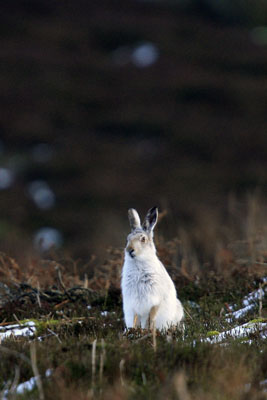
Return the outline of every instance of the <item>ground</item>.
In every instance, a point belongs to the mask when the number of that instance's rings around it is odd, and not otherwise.
[[[3,398],[34,399],[132,399],[265,399],[267,395],[267,360],[266,277],[266,263],[257,261],[239,265],[236,259],[231,260],[232,271],[227,273],[209,270],[206,274],[188,278],[182,268],[175,270],[174,266],[166,265],[176,284],[180,298],[185,308],[185,332],[155,332],[136,330],[126,331],[123,320],[119,277],[122,255],[118,249],[110,249],[107,255],[107,263],[91,278],[81,279],[78,275],[64,267],[64,261],[39,261],[34,270],[18,274],[16,261],[2,254],[1,312],[0,336],[1,340],[0,382]],[[161,243],[160,252],[165,263],[172,258],[173,243]],[[47,282],[40,280],[40,269],[47,268]],[[4,267],[9,271],[8,276],[3,274]]]

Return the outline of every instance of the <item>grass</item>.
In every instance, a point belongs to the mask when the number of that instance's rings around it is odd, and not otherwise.
[[[1,306],[2,328],[18,320],[22,325],[32,320],[37,328],[33,337],[11,337],[3,341],[0,347],[0,389],[10,388],[15,379],[16,371],[19,371],[18,383],[26,382],[35,375],[31,359],[31,349],[34,343],[37,355],[36,362],[41,379],[44,398],[56,400],[67,399],[164,399],[255,399],[265,398],[267,367],[267,346],[262,334],[265,328],[266,316],[266,301],[263,296],[261,314],[258,305],[238,321],[230,321],[225,317],[229,310],[229,305],[241,306],[243,298],[250,292],[258,289],[261,278],[258,270],[254,275],[244,267],[230,276],[226,277],[212,271],[194,281],[185,281],[185,277],[177,277],[179,296],[183,303],[186,311],[186,327],[184,335],[178,331],[167,334],[158,331],[155,338],[149,331],[134,330],[124,331],[124,327],[118,281],[96,291],[83,288],[85,283],[75,276],[76,284],[80,283],[80,289],[73,290],[74,277],[62,274],[61,282],[55,281],[53,285],[39,288],[39,301],[33,288],[28,284],[6,283],[12,294]],[[247,322],[256,327],[243,338],[226,337],[221,343],[210,343],[205,339],[216,337],[220,333]],[[15,395],[16,399],[31,399],[42,398],[40,388],[35,385],[32,389]],[[86,284],[96,285],[95,277]],[[122,255],[115,251],[119,262]],[[87,289],[92,297],[84,296]],[[47,370],[52,371],[50,376],[46,377]],[[103,277],[98,275],[101,282]],[[111,272],[111,279],[115,279]]]

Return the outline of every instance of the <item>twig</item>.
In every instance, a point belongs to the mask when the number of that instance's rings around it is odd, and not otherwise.
[[[87,290],[88,286],[88,276],[85,272],[84,279],[84,288],[86,288]]]
[[[56,337],[60,344],[61,342],[62,344],[62,342],[59,337],[59,335],[55,333],[55,332],[48,328],[47,329],[52,335]]]
[[[16,388],[17,388],[20,376],[20,370],[19,366],[16,365],[15,368],[15,376],[12,384],[9,391],[11,396],[11,400],[13,397],[15,400],[16,396]]]
[[[101,340],[101,346],[102,350],[100,356],[100,361],[99,374],[99,378],[100,384],[102,384],[103,376],[103,372],[106,355],[105,344],[105,342],[103,338]]]
[[[40,400],[44,400],[45,399],[44,394],[41,378],[39,373],[37,365],[36,346],[35,342],[31,342],[30,346],[31,364],[34,375],[36,382],[37,387],[39,392],[39,398]]]
[[[54,309],[57,309],[70,302],[70,299],[67,299],[59,303],[54,306]]]
[[[4,326],[13,325],[18,321],[6,322],[7,321],[0,323],[0,326]]]
[[[96,338],[93,342],[92,347],[92,387],[94,387],[95,383],[95,379],[96,363],[96,348],[97,340]]]
[[[155,353],[157,350],[157,345],[156,334],[156,330],[155,325],[153,322],[152,335],[153,340],[152,344],[153,342],[153,348]]]
[[[40,285],[38,280],[37,284],[37,288],[36,295],[38,304],[41,309],[40,291]]]
[[[21,326],[22,325],[20,321],[16,315],[16,314],[13,313],[13,315],[17,323]]]
[[[261,319],[262,315],[262,291],[263,293],[262,285],[263,284],[259,283],[259,316]]]
[[[58,280],[61,287],[63,288],[64,292],[66,292],[66,288],[62,280],[61,272],[59,266],[57,265],[56,264],[55,269],[57,273]]]
[[[121,384],[124,388],[125,384],[123,376],[124,371],[125,359],[121,359],[120,363],[119,364],[120,376]]]
[[[140,338],[139,338],[134,341],[134,343],[137,343],[146,339],[152,336],[152,333],[149,333],[145,335]]]
[[[174,386],[179,399],[186,400],[191,400],[191,396],[188,390],[187,386],[186,377],[183,371],[179,372],[174,376]]]
[[[193,318],[192,317],[186,308],[184,307],[185,314],[186,313],[189,317],[193,322]]]
[[[71,301],[71,298],[62,280],[61,272],[59,267],[58,264],[55,268],[55,270],[56,270],[59,283],[62,288],[64,292]]]
[[[143,384],[145,387],[147,383],[147,379],[146,376],[144,372],[142,372],[141,376],[142,374],[142,378]]]

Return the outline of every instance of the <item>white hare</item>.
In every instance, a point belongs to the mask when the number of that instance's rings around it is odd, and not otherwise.
[[[128,213],[131,231],[127,238],[127,244],[125,250],[125,257],[122,272],[122,279],[121,283],[122,291],[124,317],[127,328],[134,328],[138,326],[145,328],[154,327],[158,329],[166,329],[176,326],[184,327],[182,321],[184,314],[182,305],[177,297],[175,287],[173,282],[162,263],[157,256],[155,246],[153,240],[153,230],[157,222],[158,215],[158,211],[157,207],[153,207],[148,212],[141,227],[139,215],[135,209],[129,209]]]

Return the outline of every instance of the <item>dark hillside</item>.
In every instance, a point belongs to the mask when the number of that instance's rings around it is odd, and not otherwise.
[[[258,189],[265,199],[267,183],[267,152],[266,117],[267,57],[266,32],[256,27],[264,24],[264,3],[258,11],[250,2],[226,4],[225,10],[217,9],[207,1],[186,3],[182,6],[175,2],[157,2],[115,1],[87,2],[79,0],[74,2],[34,1],[12,1],[1,5],[0,69],[1,143],[0,166],[9,169],[16,179],[9,188],[1,191],[0,202],[1,211],[0,220],[2,249],[14,255],[14,239],[19,257],[22,249],[31,251],[32,236],[40,228],[51,225],[62,233],[65,247],[72,256],[88,258],[91,252],[99,252],[108,245],[122,246],[127,228],[126,210],[131,205],[144,212],[152,205],[157,204],[169,213],[162,223],[162,233],[170,238],[177,235],[178,226],[187,229],[195,225],[201,230],[200,214],[221,221],[229,217],[229,201],[236,196],[236,209],[246,211],[244,196]],[[28,185],[37,180],[46,181],[56,197],[52,207],[39,208],[28,195]]]

